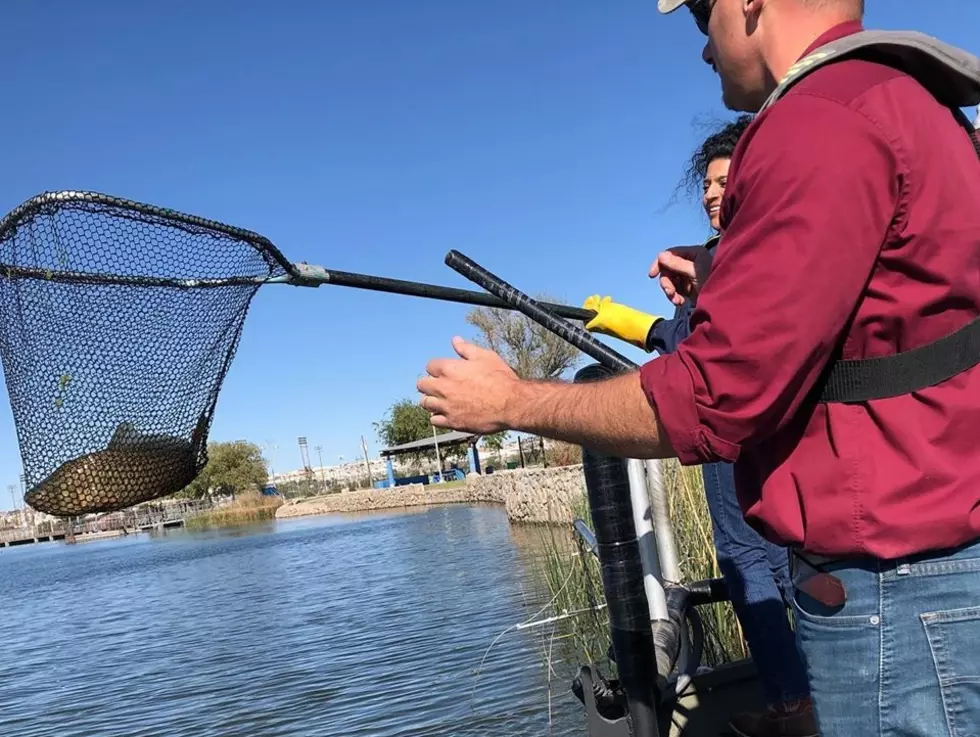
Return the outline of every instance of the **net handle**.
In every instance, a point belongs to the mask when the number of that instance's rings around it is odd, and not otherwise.
[[[196,230],[208,230],[222,233],[246,243],[285,271],[287,275],[276,277],[244,277],[225,279],[192,279],[178,280],[139,276],[125,276],[26,268],[0,263],[0,277],[38,279],[50,281],[149,287],[203,288],[247,285],[280,284],[314,287],[326,284],[502,309],[515,310],[513,306],[486,293],[411,281],[348,272],[327,270],[323,267],[291,262],[269,239],[255,232],[181,212],[101,193],[76,190],[44,192],[24,202],[0,220],[0,240],[6,237],[22,220],[40,212],[73,205],[100,205],[165,220],[169,225]],[[597,314],[593,311],[557,303],[541,303],[554,313],[570,320],[589,322]]]
[[[300,276],[284,279],[281,283],[316,287],[322,284],[349,287],[487,307],[520,311],[509,302],[486,293],[411,281],[347,272],[327,270],[321,267],[302,264],[294,264]],[[542,302],[541,304],[555,314],[570,320],[589,322],[595,317],[596,312],[563,304]]]

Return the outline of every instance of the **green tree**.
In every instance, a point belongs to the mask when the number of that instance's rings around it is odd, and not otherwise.
[[[508,435],[507,430],[490,435],[484,436],[482,443],[483,448],[490,452],[494,455],[496,464],[502,463],[501,451]]]
[[[578,349],[537,323],[518,312],[499,308],[477,307],[468,314],[466,320],[480,332],[476,342],[498,353],[519,376],[524,379],[543,380],[558,378],[578,363],[580,357]],[[540,301],[557,301],[547,296],[537,296]]]
[[[208,448],[209,461],[201,473],[180,495],[192,498],[201,498],[211,493],[221,495],[236,495],[250,490],[261,489],[268,480],[266,465],[258,445],[245,441],[239,441],[209,443]]]
[[[433,430],[429,413],[416,402],[409,399],[403,399],[392,405],[381,420],[373,423],[379,440],[386,448],[420,440],[432,438]],[[402,458],[411,465],[422,466],[426,460],[435,460],[435,452],[432,447],[419,451],[405,454]],[[457,460],[465,456],[465,447],[461,446],[445,447],[439,446],[440,458]],[[443,428],[436,428],[437,435],[444,434],[449,431]]]
[[[476,307],[467,316],[467,322],[479,330],[476,342],[494,351],[523,379],[546,380],[558,378],[577,365],[580,359],[580,354],[577,348],[519,312],[498,308]],[[495,451],[500,463],[499,452],[504,440],[503,435],[499,439],[489,435],[483,443],[490,449]],[[535,297],[538,301],[555,302],[559,301],[547,295],[539,295]]]

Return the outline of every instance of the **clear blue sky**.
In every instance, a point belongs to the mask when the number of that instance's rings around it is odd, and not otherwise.
[[[256,230],[273,240],[289,257],[338,269],[470,287],[442,262],[447,250],[457,248],[529,293],[544,291],[575,304],[596,291],[656,312],[668,306],[645,272],[657,250],[702,240],[708,231],[697,204],[686,199],[670,202],[687,158],[710,122],[726,120],[716,77],[698,58],[703,41],[686,13],[658,17],[655,0],[507,0],[485,4],[473,0],[185,1],[159,4],[110,1],[63,2],[13,3],[5,8],[0,63],[6,74],[0,136],[6,145],[0,192],[3,212],[44,189],[92,189],[182,210]],[[373,457],[379,447],[371,424],[398,398],[418,398],[413,386],[428,359],[449,353],[453,334],[470,335],[463,306],[333,287],[312,290],[268,285],[255,298],[238,354],[223,389],[211,437],[277,443],[276,470],[299,467],[298,435],[324,448],[324,462],[356,456],[364,433]],[[923,30],[978,53],[979,3],[962,0],[870,0],[869,26]],[[5,489],[22,471],[8,402],[0,407],[0,506],[10,506]]]

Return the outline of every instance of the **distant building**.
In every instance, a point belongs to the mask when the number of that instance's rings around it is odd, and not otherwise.
[[[26,528],[35,527],[45,523],[56,523],[60,520],[54,516],[38,511],[27,505],[12,511],[0,512],[0,528]]]
[[[364,460],[358,460],[334,466],[314,467],[310,469],[314,481],[323,481],[328,484],[345,485],[356,485],[365,480],[366,472]],[[276,483],[300,482],[306,480],[306,471],[299,469],[281,473],[276,473],[270,481]],[[370,459],[370,467],[372,478],[376,480],[384,477],[386,473],[386,466],[383,460],[377,459]]]
[[[361,458],[357,460],[331,466],[313,466],[309,469],[313,481],[331,486],[355,488],[364,482],[366,476],[365,461]],[[307,473],[303,468],[270,475],[269,484],[286,484],[306,481]],[[516,439],[504,444],[500,451],[500,459],[503,463],[520,461],[520,448]],[[370,458],[371,477],[374,482],[385,479],[387,475],[386,460],[379,458]],[[410,463],[402,456],[393,456],[392,460],[393,470],[396,475],[403,475],[413,471]],[[531,438],[526,437],[522,440],[525,454],[532,452],[532,442],[535,452],[539,450],[541,441],[538,437]],[[496,458],[497,453],[489,451],[481,447],[481,452],[492,466],[497,466]],[[550,449],[554,445],[552,440],[545,440],[545,447]],[[434,468],[434,454],[431,459]]]

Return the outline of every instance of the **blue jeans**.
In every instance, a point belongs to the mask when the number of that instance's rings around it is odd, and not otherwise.
[[[956,550],[892,561],[848,560],[821,565],[822,570],[834,573],[844,584],[847,600],[841,609],[830,610],[798,590],[794,597],[799,645],[805,656],[821,737],[975,737],[980,734],[980,541]]]
[[[787,549],[768,542],[746,522],[736,496],[732,465],[724,463],[713,463],[701,466],[704,484],[713,530],[718,563],[727,585],[732,603],[757,668],[767,702],[772,704],[809,697],[809,688],[805,670],[790,623],[788,607],[792,596]]]

